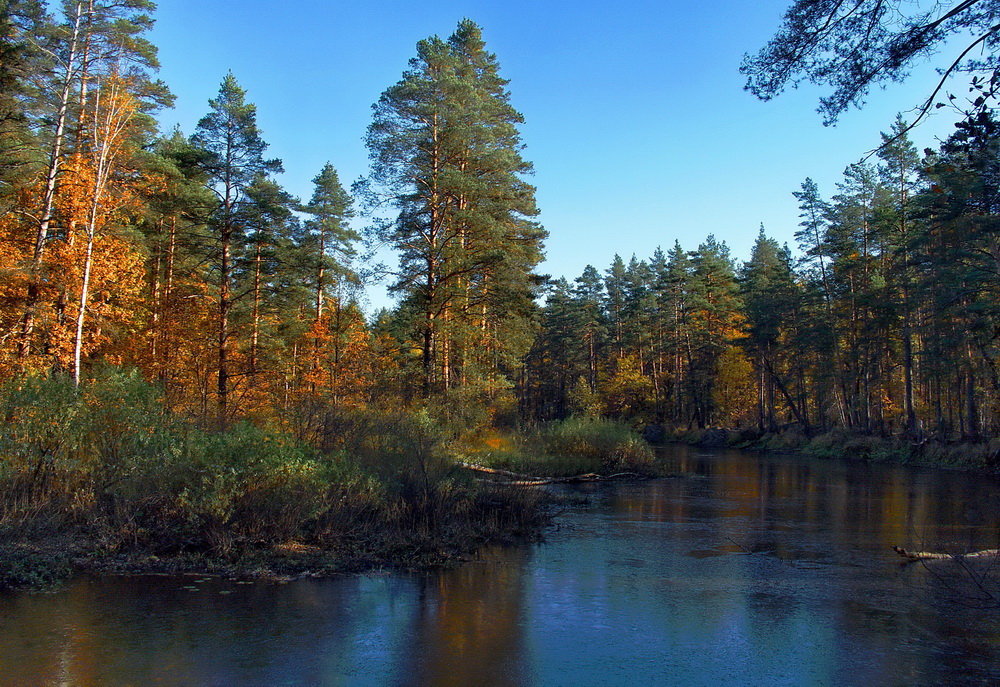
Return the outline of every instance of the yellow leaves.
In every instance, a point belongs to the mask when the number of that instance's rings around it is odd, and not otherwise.
[[[721,353],[716,362],[715,378],[712,390],[712,398],[716,408],[717,418],[724,427],[741,427],[752,420],[755,405],[756,387],[754,381],[756,377],[751,363],[741,349],[735,346],[729,346]]]
[[[598,391],[604,403],[606,414],[613,416],[634,416],[653,401],[653,383],[643,372],[641,362],[637,355],[625,355],[615,361],[613,374],[599,383]]]
[[[95,181],[94,171],[82,154],[76,153],[63,164],[62,172],[59,178],[58,192],[56,198],[57,215],[65,226],[71,228],[87,224],[92,196],[94,191]]]
[[[694,308],[689,315],[689,320],[692,326],[702,337],[728,343],[732,343],[747,337],[747,319],[743,313],[735,309],[722,309]]]

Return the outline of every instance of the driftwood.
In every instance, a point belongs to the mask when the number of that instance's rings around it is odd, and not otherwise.
[[[941,560],[946,559],[953,560],[975,558],[983,558],[991,556],[996,556],[1000,557],[1000,549],[990,549],[956,555],[936,552],[910,551],[898,546],[892,546],[893,550],[900,556],[906,559],[910,562],[925,560]]]
[[[604,481],[629,478],[642,478],[640,474],[632,472],[622,472],[609,475],[601,475],[594,473],[588,473],[566,477],[532,476],[501,469],[493,468],[458,461],[457,465],[463,468],[478,472],[500,476],[506,478],[502,483],[515,486],[535,486],[562,483],[578,483]]]

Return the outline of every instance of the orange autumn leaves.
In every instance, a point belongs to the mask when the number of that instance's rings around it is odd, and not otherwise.
[[[5,376],[20,371],[74,368],[74,351],[89,357],[109,344],[116,334],[131,329],[143,285],[143,253],[124,228],[130,215],[140,207],[139,199],[133,190],[135,175],[129,164],[135,153],[134,138],[138,106],[124,79],[112,74],[99,86],[80,116],[78,142],[60,165],[55,200],[57,223],[49,233],[36,286],[38,292],[32,305],[35,325],[24,356],[6,341],[0,353],[0,372]],[[39,179],[20,193],[18,208],[0,217],[0,301],[6,339],[18,336],[16,324],[27,306],[34,235],[43,180]]]
[[[63,146],[54,146],[40,130],[35,166],[20,177],[17,189],[0,197],[0,383],[25,373],[60,372],[83,378],[104,364],[137,367],[147,379],[161,382],[171,407],[208,421],[217,411],[219,315],[219,246],[212,236],[212,208],[217,199],[203,169],[211,155],[181,135],[155,138],[137,96],[142,88],[116,73],[88,74],[87,88],[71,93]],[[384,336],[373,336],[349,289],[327,275],[343,271],[295,218],[297,201],[290,199],[284,224],[272,227],[265,245],[250,242],[257,211],[275,198],[244,202],[233,216],[235,240],[231,260],[232,313],[229,338],[231,411],[227,420],[262,419],[288,425],[301,409],[355,408],[369,404],[400,378],[398,352]],[[326,289],[319,312],[311,304],[316,288]]]

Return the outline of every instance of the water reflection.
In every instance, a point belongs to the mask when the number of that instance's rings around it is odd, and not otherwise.
[[[544,545],[494,551],[458,569],[432,575],[377,575],[276,585],[196,578],[81,579],[56,594],[0,598],[0,684],[431,684],[435,685],[616,684],[990,684],[1000,680],[1000,613],[966,608],[954,601],[970,598],[953,568],[897,564],[888,548],[893,544],[959,551],[996,546],[1000,523],[997,481],[953,473],[734,453],[710,454],[680,447],[664,453],[670,468],[693,477],[589,488],[592,504],[567,512]]]
[[[522,627],[524,620],[522,601],[525,597],[522,577],[529,555],[527,547],[503,553],[474,565],[469,565],[439,576],[424,578],[418,581],[420,604],[410,634],[410,644],[396,675],[399,683],[456,686],[485,684],[518,685],[527,682],[522,659],[526,652]]]

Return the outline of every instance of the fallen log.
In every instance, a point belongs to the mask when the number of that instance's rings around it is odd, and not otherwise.
[[[463,468],[482,473],[497,475],[510,478],[502,483],[514,486],[535,486],[562,483],[576,483],[606,481],[617,479],[634,478],[641,478],[644,476],[634,472],[621,472],[604,476],[594,473],[587,473],[578,475],[562,477],[546,476],[542,477],[523,474],[501,469],[493,468],[457,461],[457,465]]]
[[[517,479],[524,479],[529,480],[544,479],[546,478],[528,476],[522,473],[518,473],[502,469],[488,467],[460,461],[455,462],[460,467],[479,472],[490,474],[494,474]]]
[[[891,547],[897,554],[911,562],[923,560],[935,560],[950,559],[955,560],[959,559],[982,558],[990,556],[1000,556],[1000,549],[990,549],[962,554],[951,554],[936,552],[912,551],[896,546]]]
[[[567,483],[576,483],[606,481],[621,479],[644,478],[639,473],[629,472],[622,472],[604,476],[594,473],[588,473],[580,475],[564,477],[547,477],[528,480],[516,480],[504,483],[517,486],[535,486],[548,484]]]

